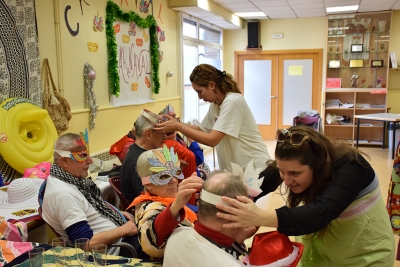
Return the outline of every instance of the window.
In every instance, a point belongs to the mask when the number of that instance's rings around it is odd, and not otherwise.
[[[205,63],[212,65],[222,71],[222,47],[223,33],[222,29],[186,14],[182,14],[182,54],[182,63],[183,67],[182,72],[183,80],[182,78],[183,88],[182,99],[183,111],[182,116],[184,121],[195,118],[201,122],[207,112],[209,107],[209,103],[198,99],[197,93],[193,89],[189,78],[193,68],[199,64]]]

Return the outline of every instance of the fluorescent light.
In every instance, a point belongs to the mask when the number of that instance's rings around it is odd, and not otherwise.
[[[266,14],[262,12],[244,12],[242,13],[234,13],[236,16],[241,17],[266,17]]]
[[[359,6],[360,5],[354,5],[352,6],[345,6],[331,7],[327,7],[326,10],[327,13],[337,13],[351,11],[357,11]]]

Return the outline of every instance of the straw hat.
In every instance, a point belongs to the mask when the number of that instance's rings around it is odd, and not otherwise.
[[[34,215],[38,214],[38,206],[39,208],[38,195],[39,189],[41,185],[45,180],[40,178],[19,178],[12,181],[9,185],[0,187],[0,214],[8,219],[20,219]]]
[[[250,267],[293,267],[297,266],[302,254],[303,250],[303,244],[296,242],[292,242],[286,235],[278,233],[276,230],[272,232],[261,233],[255,235],[253,241],[251,251],[248,257],[249,264],[247,265]]]

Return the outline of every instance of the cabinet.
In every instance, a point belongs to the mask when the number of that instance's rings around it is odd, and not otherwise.
[[[330,16],[328,22],[327,53],[327,62],[324,115],[325,116],[324,131],[325,135],[334,141],[354,143],[357,123],[354,119],[354,115],[360,114],[383,113],[387,112],[387,84],[389,72],[389,47],[392,12],[379,12],[375,13],[367,13],[349,14],[337,16]],[[363,120],[360,129],[360,145],[364,144],[377,145],[383,142],[383,122]],[[331,122],[329,115],[334,118],[345,118],[345,121]]]

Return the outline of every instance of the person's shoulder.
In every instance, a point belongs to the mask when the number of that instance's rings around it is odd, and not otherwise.
[[[190,233],[191,231],[195,232],[193,227],[185,226],[180,226],[182,227],[178,227],[174,229],[171,235],[172,236],[177,236],[186,235]]]

